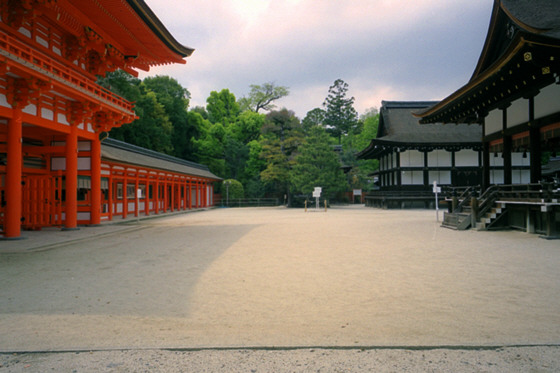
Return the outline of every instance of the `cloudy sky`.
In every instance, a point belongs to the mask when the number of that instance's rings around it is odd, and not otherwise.
[[[467,82],[473,71],[483,46],[491,14],[493,0],[144,0],[180,43],[196,49],[185,65],[170,65],[151,69],[148,74],[142,73],[140,77],[157,74],[172,76],[191,93],[191,106],[204,106],[210,92],[227,88],[239,98],[248,95],[249,85],[270,82],[290,88],[290,95],[277,102],[278,106],[293,110],[301,120],[309,110],[321,106],[331,86],[336,79],[342,79],[349,84],[349,95],[355,97],[355,107],[360,115],[372,107],[379,108],[381,100],[440,100]]]

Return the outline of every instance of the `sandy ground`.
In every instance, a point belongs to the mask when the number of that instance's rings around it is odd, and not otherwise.
[[[433,211],[391,211],[363,208],[331,208],[327,213],[280,208],[220,209],[138,222],[123,229],[114,229],[91,239],[44,245],[48,250],[18,250],[8,242],[0,242],[0,294],[0,370],[13,371],[48,367],[58,360],[65,371],[75,364],[77,371],[96,371],[85,362],[96,362],[98,371],[140,371],[148,363],[161,362],[145,370],[172,371],[188,362],[196,372],[197,360],[210,371],[241,366],[240,371],[332,371],[376,369],[376,361],[388,371],[422,368],[416,371],[443,371],[453,363],[460,371],[524,371],[545,372],[560,371],[560,243],[520,232],[459,232],[440,228]],[[296,366],[292,356],[305,365]]]

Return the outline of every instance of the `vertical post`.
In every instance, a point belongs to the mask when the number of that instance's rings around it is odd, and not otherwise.
[[[90,224],[95,225],[100,224],[101,218],[100,213],[101,215],[101,147],[99,138],[96,138],[91,141],[91,191]]]
[[[433,191],[435,195],[435,205],[436,217],[436,221],[439,222],[439,211],[438,194],[439,190],[438,188],[437,181],[434,181],[433,184]]]
[[[187,179],[183,177],[183,181],[181,183],[181,189],[183,192],[183,210],[186,210],[187,208]]]
[[[485,139],[486,134],[486,130],[485,117],[482,124],[482,142],[483,146],[482,155],[482,191],[487,190],[490,186],[490,146],[489,142]]]
[[[139,213],[139,197],[138,193],[139,187],[139,169],[136,169],[135,186],[134,194],[135,196],[135,203],[134,216],[137,217],[138,217]]]
[[[23,163],[22,156],[22,111],[18,108],[13,108],[13,115],[8,124],[8,130],[6,187],[5,189],[6,197],[6,202],[4,228],[4,237],[12,239],[20,238],[21,228],[22,206],[22,167]]]
[[[175,176],[172,176],[170,190],[170,198],[171,212],[175,211],[174,210],[175,198],[175,184],[176,186],[175,180]]]
[[[472,228],[476,228],[477,219],[479,210],[479,205],[478,198],[477,200],[478,195],[475,188],[471,196],[471,226]]]
[[[192,181],[190,178],[188,181],[188,208],[191,209],[192,209]]]
[[[154,192],[154,201],[155,213],[156,215],[159,214],[159,205],[160,207],[159,194],[160,187],[159,180],[159,172],[156,176],[156,182],[155,184],[153,194]]]
[[[507,127],[507,109],[503,109],[503,154],[502,152],[504,163],[504,184],[508,185],[512,184],[512,138],[510,135],[506,135]]]
[[[66,158],[66,178],[65,199],[66,197],[65,206],[65,223],[64,230],[74,230],[79,229],[77,226],[77,190],[78,168],[78,162],[77,131],[78,131],[77,124],[72,124],[70,127],[70,133],[66,135],[66,150],[65,154]]]
[[[128,213],[128,200],[127,191],[128,187],[127,183],[128,173],[128,169],[125,167],[123,175],[124,175],[123,182],[123,211],[122,218],[126,220]]]
[[[111,164],[109,167],[108,194],[108,206],[109,218],[110,222],[113,218],[114,212],[114,204],[115,199],[113,198],[115,191],[113,187],[113,167]]]
[[[539,128],[534,128],[533,122],[535,114],[534,113],[534,97],[529,98],[529,118],[530,136],[529,140],[530,162],[530,183],[537,183],[541,181],[542,174],[541,153],[541,145],[540,132]]]

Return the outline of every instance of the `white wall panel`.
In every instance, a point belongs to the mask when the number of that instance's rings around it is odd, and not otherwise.
[[[455,166],[460,167],[467,167],[471,166],[478,167],[479,165],[479,159],[478,152],[470,149],[464,149],[455,153]]]
[[[529,118],[529,100],[522,98],[519,99],[512,102],[510,107],[507,108],[507,128],[513,127],[520,124],[528,122]]]
[[[502,111],[498,109],[494,109],[496,110],[491,111],[485,119],[485,135],[487,135],[499,132],[502,130],[502,123],[503,119],[502,115],[503,115]]]
[[[439,150],[437,149],[427,153],[428,155],[428,167],[451,167],[452,159],[452,153],[445,150]]]
[[[535,119],[537,119],[555,113],[560,112],[560,85],[556,84],[553,84],[541,89],[540,93],[536,96],[534,100],[535,112]]]

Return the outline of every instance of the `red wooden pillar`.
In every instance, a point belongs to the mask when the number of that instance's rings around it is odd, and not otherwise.
[[[70,133],[66,135],[66,150],[65,154],[66,158],[66,168],[65,209],[65,223],[64,230],[70,230],[79,229],[77,226],[77,191],[78,169],[78,148],[77,144],[78,138],[77,133],[78,129],[76,124],[72,124],[70,127]]]
[[[13,111],[13,115],[8,124],[6,182],[5,189],[6,199],[4,226],[4,237],[14,239],[20,237],[21,229],[22,205],[22,168],[23,164],[22,155],[22,110],[16,107]]]
[[[108,206],[109,220],[113,220],[114,208],[114,202],[113,195],[114,191],[113,186],[113,167],[111,164],[109,167],[108,192]]]
[[[127,186],[128,170],[126,167],[124,170],[123,176],[124,174],[123,181],[123,211],[122,218],[125,219],[127,218],[128,211]]]
[[[202,207],[207,207],[207,192],[206,183],[205,181],[201,183],[202,193]]]
[[[196,182],[196,207],[199,208],[200,208],[201,197],[200,196],[200,183],[198,179]]]
[[[156,215],[159,214],[159,191],[160,187],[159,180],[159,174],[156,175],[156,180],[154,194],[154,201],[155,213]]]
[[[101,221],[101,147],[99,139],[95,138],[91,143],[91,195],[90,218],[90,223],[93,225],[98,225]]]
[[[189,179],[188,182],[188,208],[191,209],[192,209],[192,180]]]
[[[186,210],[187,208],[187,179],[185,178],[183,178],[182,186],[183,190],[183,210]]]
[[[168,204],[168,189],[167,191],[168,186],[167,179],[167,175],[164,175],[163,192],[163,213],[165,213],[167,212]]]
[[[145,199],[144,197],[145,205],[145,215],[148,216],[150,215],[150,197],[149,193],[150,187],[150,175],[149,170],[146,174],[145,193]]]
[[[175,200],[175,187],[176,185],[175,180],[175,176],[172,176],[171,181],[170,194],[170,198],[171,212],[175,211],[174,210]]]
[[[140,170],[136,169],[135,186],[134,194],[135,196],[135,203],[134,216],[137,217],[138,217],[139,213],[139,198],[138,194],[139,184],[139,171]]]

